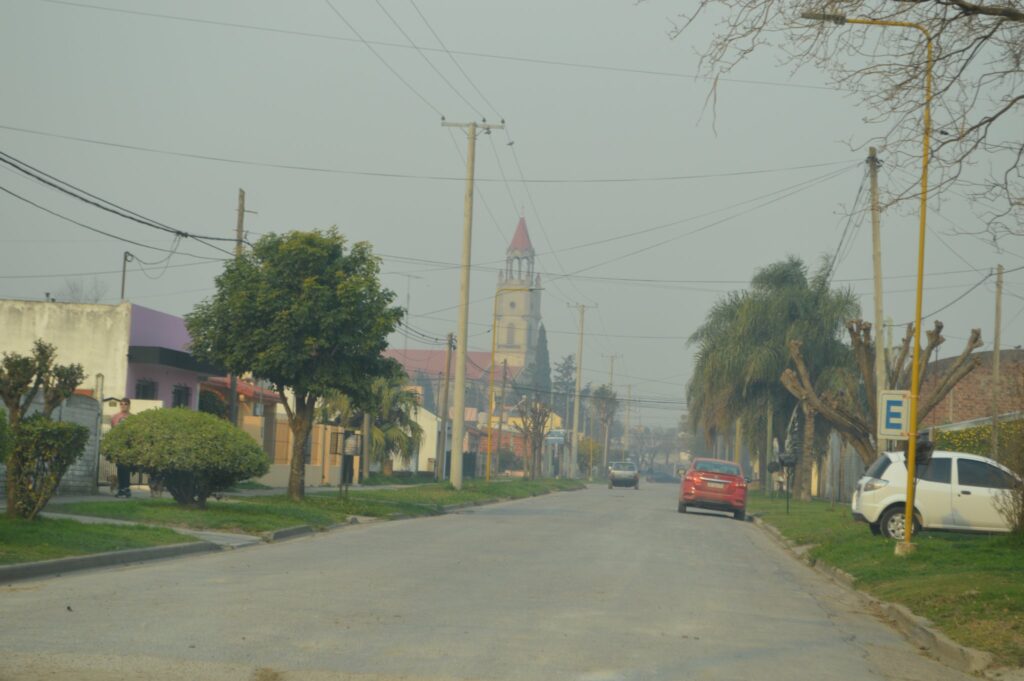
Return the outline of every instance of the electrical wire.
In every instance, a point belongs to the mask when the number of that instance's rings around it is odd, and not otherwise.
[[[110,233],[69,217],[45,207],[5,187],[0,186],[1,191],[42,211],[60,219],[98,234],[126,243],[148,249],[173,254],[178,251],[149,245]],[[214,258],[187,253],[179,253],[190,257],[210,261],[223,261],[219,258]],[[23,278],[50,275],[25,275]],[[0,278],[18,278],[17,276],[6,276]]]
[[[387,69],[415,95],[427,106],[431,109],[439,116],[443,117],[442,112],[428,100],[415,88],[394,68],[383,57],[374,47],[370,42],[365,39],[334,5],[331,0],[323,0],[327,5],[346,25],[356,36]]]
[[[450,182],[465,182],[465,176],[454,176],[356,170],[259,161],[170,150],[39,130],[0,123],[0,129],[27,134],[134,151],[192,159],[293,171],[360,176],[390,179],[403,179]],[[686,181],[781,173],[847,164],[846,160],[840,161],[823,162],[784,167],[670,176],[579,178],[528,178],[518,181],[533,184],[603,184]],[[507,180],[501,178],[475,177],[474,183],[502,183]]]

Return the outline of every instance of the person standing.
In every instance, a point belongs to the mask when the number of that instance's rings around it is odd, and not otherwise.
[[[117,481],[118,489],[115,495],[118,498],[131,498],[130,481],[131,469],[126,465],[119,463],[116,464],[117,472]],[[125,397],[119,401],[119,412],[114,415],[111,419],[111,427],[117,427],[130,413],[131,403],[130,399]]]

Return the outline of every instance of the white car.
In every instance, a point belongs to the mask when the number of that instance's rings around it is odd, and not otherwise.
[[[988,532],[1007,532],[1011,529],[1008,521],[999,511],[998,499],[1020,485],[1020,481],[1014,473],[994,460],[971,454],[936,450],[927,466],[917,466],[917,481],[914,506],[914,530],[925,529]],[[904,534],[907,474],[903,452],[890,452],[880,456],[858,481],[852,500],[851,508],[855,519],[868,523],[873,533],[892,538],[902,538]]]

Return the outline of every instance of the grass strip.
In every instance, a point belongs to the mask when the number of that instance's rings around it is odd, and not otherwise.
[[[95,501],[60,504],[62,513],[110,518],[162,525],[254,534],[300,525],[309,525],[318,529],[343,522],[351,515],[383,517],[438,515],[448,505],[527,497],[560,489],[578,489],[584,486],[582,482],[559,480],[481,482],[469,480],[460,491],[447,484],[436,483],[395,489],[350,490],[347,497],[339,497],[336,490],[308,493],[302,502],[291,502],[283,495],[236,497],[209,500],[205,510],[179,506],[171,499],[134,499],[118,501]]]
[[[170,529],[139,526],[123,526],[81,523],[72,520],[41,518],[31,521],[0,517],[0,565],[5,565],[91,554],[128,549],[133,549],[198,541],[192,537],[179,534]]]
[[[848,505],[816,501],[791,503],[790,513],[786,514],[784,499],[770,499],[752,494],[748,501],[748,510],[779,529],[784,536],[800,545],[811,544],[810,556],[847,572],[857,579],[857,587],[885,601],[902,603],[914,612],[929,619],[951,638],[966,646],[992,652],[1003,665],[1024,666],[1024,550],[1024,542],[1013,536],[938,532],[923,532],[915,537],[916,551],[908,557],[895,557],[893,541],[870,535],[867,525],[853,521]]]

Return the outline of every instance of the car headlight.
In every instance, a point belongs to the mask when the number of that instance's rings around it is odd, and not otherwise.
[[[872,478],[865,482],[863,488],[864,492],[874,491],[883,487],[890,483],[886,480]]]

